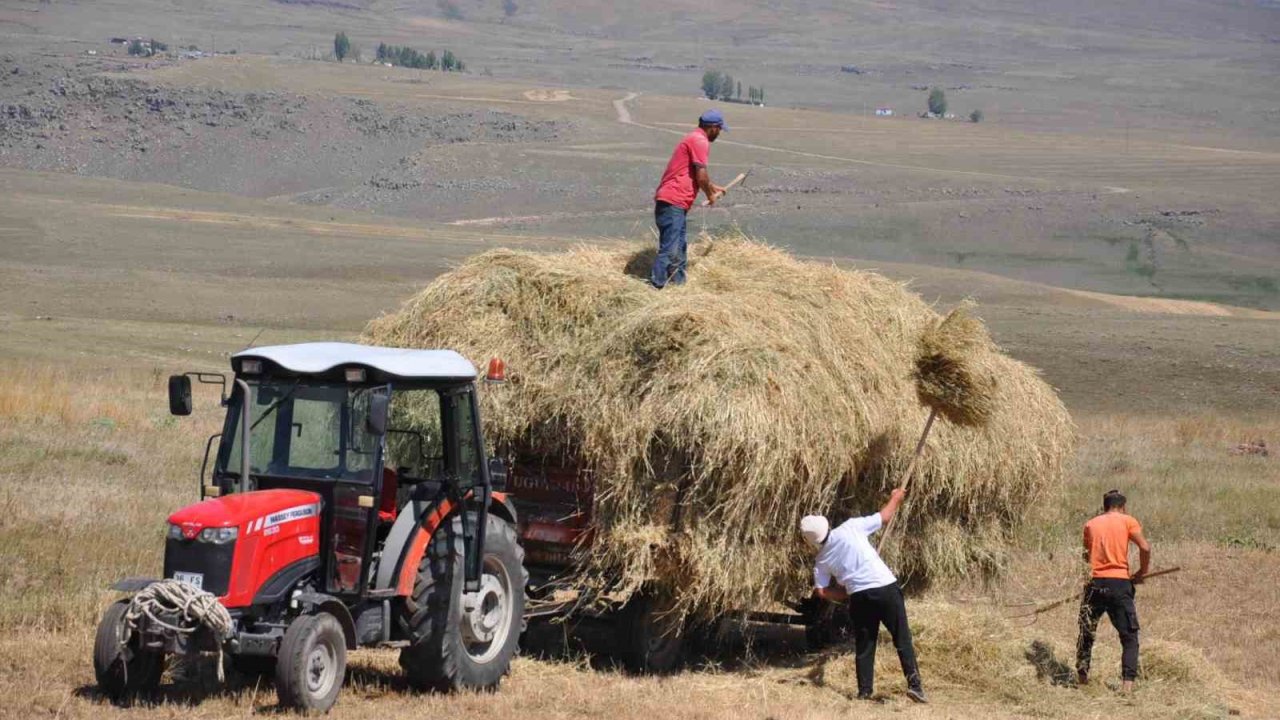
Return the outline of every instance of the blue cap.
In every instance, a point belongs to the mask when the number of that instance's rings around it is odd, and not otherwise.
[[[721,127],[722,131],[728,131],[729,129],[725,123],[722,113],[717,109],[709,109],[700,116],[699,121],[699,125],[717,125]]]

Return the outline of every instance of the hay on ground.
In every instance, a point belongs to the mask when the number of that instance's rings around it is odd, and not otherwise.
[[[799,517],[824,512],[837,521],[876,510],[908,462],[925,415],[913,375],[926,331],[956,343],[933,310],[901,284],[873,273],[796,260],[782,251],[737,236],[700,244],[693,250],[687,285],[655,291],[641,280],[653,251],[634,247],[585,247],[550,255],[499,249],[475,257],[438,278],[397,312],[375,320],[365,329],[364,342],[403,347],[456,348],[482,368],[491,355],[506,360],[509,383],[481,393],[488,439],[507,457],[536,457],[589,470],[596,481],[596,540],[579,554],[583,575],[630,590],[649,582],[671,593],[685,610],[708,612],[761,606],[806,594],[811,556],[795,533]],[[963,344],[965,365],[977,377],[999,378],[988,387],[980,427],[940,423],[931,436],[905,511],[901,542],[887,554],[901,577],[973,576],[999,568],[1009,532],[1032,500],[1057,481],[1074,438],[1071,420],[1055,393],[1031,368],[1001,354],[988,341]]]
[[[1034,628],[1018,628],[988,608],[929,599],[908,602],[908,615],[925,690],[947,695],[971,693],[999,699],[1021,714],[1044,718],[1122,715],[1140,717],[1218,718],[1227,716],[1229,684],[1198,649],[1178,642],[1143,639],[1140,675],[1132,700],[1114,691],[1120,675],[1120,651],[1116,641],[1096,644],[1092,663],[1094,682],[1082,688],[1075,683],[1074,650],[1069,639],[1041,637]],[[857,682],[852,646],[832,647],[815,656],[804,672],[809,681],[851,698],[857,694]],[[882,632],[876,658],[876,692],[888,698],[902,698],[907,686],[888,632]]]

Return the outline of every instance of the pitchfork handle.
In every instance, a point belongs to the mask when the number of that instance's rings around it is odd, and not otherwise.
[[[937,409],[931,409],[923,431],[917,445],[913,456],[906,470],[899,488],[905,490],[913,475],[914,468],[924,448],[932,426],[937,416]],[[877,554],[884,547],[900,511],[899,507],[899,512],[895,512],[885,527],[877,547]]]

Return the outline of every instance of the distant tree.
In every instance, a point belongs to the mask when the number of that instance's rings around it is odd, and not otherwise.
[[[975,109],[970,113],[969,118],[972,123],[979,123],[984,119],[984,115],[982,109]]]
[[[383,62],[387,61],[388,55],[388,45],[384,42],[380,42],[376,50],[375,58],[379,62]]]
[[[427,53],[424,59],[425,67],[427,69],[436,69],[437,65],[437,58],[435,52],[432,50]]]
[[[736,99],[740,100],[742,96],[742,88],[741,83],[739,80],[736,85]]]
[[[729,74],[723,74],[721,78],[720,86],[718,89],[718,97],[723,100],[727,100],[732,98],[734,87],[734,80]]]
[[[150,41],[151,53],[153,55],[159,52],[164,52],[168,50],[168,46],[166,43],[153,39]]]
[[[127,51],[130,56],[143,56],[150,55],[149,49],[139,39],[135,39],[129,42]]]
[[[765,99],[763,87],[759,87],[758,90],[758,101],[760,105],[765,105]]]
[[[504,13],[508,18],[513,16],[518,12],[519,7],[515,0],[503,0],[503,7]]]
[[[721,74],[713,70],[709,70],[704,73],[702,80],[702,90],[704,95],[709,99],[715,99],[721,86]]]
[[[928,111],[933,114],[939,116],[945,115],[947,107],[947,103],[944,90],[935,87],[930,90],[927,101]]]
[[[454,0],[437,0],[438,7],[445,18],[453,20],[463,20],[464,16],[460,8]]]
[[[350,42],[344,31],[340,31],[335,35],[334,42],[334,55],[338,62],[342,62],[350,53]]]

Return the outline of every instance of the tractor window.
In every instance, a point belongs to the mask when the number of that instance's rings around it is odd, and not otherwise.
[[[264,381],[250,384],[251,471],[258,474],[293,477],[370,481],[380,439],[366,429],[372,388],[359,388],[338,384],[303,384],[299,381]],[[232,400],[223,437],[230,447],[219,454],[219,472],[237,474],[240,467],[240,394],[236,393]]]
[[[441,398],[439,392],[433,389],[416,390],[396,390],[392,396],[387,436],[387,467],[398,470],[406,470],[409,478],[432,479],[438,476],[443,469],[444,459],[443,438],[441,430]]]
[[[469,487],[481,484],[481,466],[483,454],[476,428],[473,396],[470,392],[457,394],[452,397],[453,425],[457,434],[457,474],[462,487]]]
[[[292,423],[293,431],[289,444],[288,467],[313,471],[333,471],[337,469],[338,459],[339,435],[341,431],[341,406],[324,398],[305,397],[301,393],[293,399]]]

